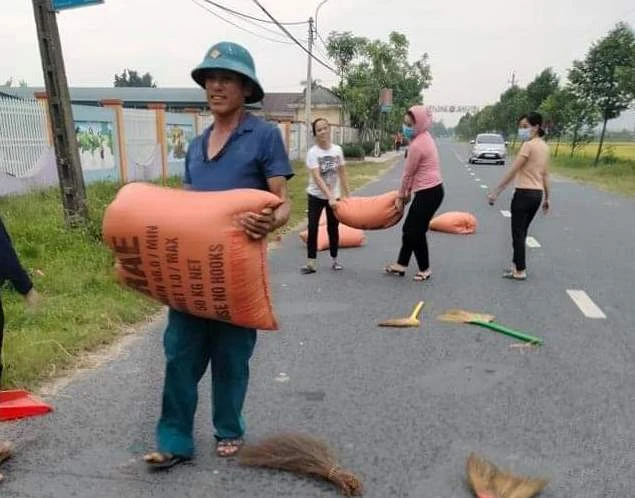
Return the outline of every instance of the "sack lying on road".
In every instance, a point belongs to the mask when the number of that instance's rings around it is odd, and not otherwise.
[[[395,206],[395,201],[398,196],[398,191],[392,191],[381,195],[368,197],[348,197],[343,199],[338,202],[334,210],[339,221],[350,227],[365,230],[376,230],[390,228],[396,224],[401,220],[403,213],[398,211]]]
[[[351,248],[363,246],[366,242],[366,238],[364,233],[362,230],[353,228],[340,223],[339,226],[339,248]],[[329,242],[327,228],[326,224],[320,224],[318,231],[318,236],[317,251],[323,251],[329,248]],[[306,244],[308,237],[308,230],[304,230],[299,235],[300,239]]]
[[[432,219],[428,229],[442,232],[456,234],[473,234],[476,230],[478,224],[475,216],[470,213],[464,212],[446,212]]]
[[[234,221],[234,216],[247,211],[258,212],[266,208],[276,209],[282,201],[272,193],[253,189],[241,189],[219,192],[195,192],[162,187],[141,183],[132,183],[123,187],[106,210],[103,222],[103,236],[106,243],[113,251],[117,260],[117,276],[123,284],[176,309],[196,316],[218,320],[240,326],[268,330],[278,329],[270,297],[266,248],[267,240],[252,240]]]

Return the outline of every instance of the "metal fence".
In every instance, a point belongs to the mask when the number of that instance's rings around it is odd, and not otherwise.
[[[40,158],[48,145],[46,114],[44,109],[34,100],[21,100],[0,96],[0,172],[17,177],[26,177],[34,170]]]

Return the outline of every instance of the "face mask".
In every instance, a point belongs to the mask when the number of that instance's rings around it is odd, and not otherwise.
[[[409,140],[413,138],[414,134],[414,129],[415,128],[404,125],[402,125],[402,131],[404,136]]]
[[[522,141],[528,141],[530,138],[530,129],[528,128],[519,128],[518,131],[518,138]]]

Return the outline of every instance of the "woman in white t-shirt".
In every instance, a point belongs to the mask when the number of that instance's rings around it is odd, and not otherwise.
[[[330,254],[333,260],[332,265],[332,270],[341,270],[343,266],[337,261],[339,240],[339,223],[334,213],[333,208],[339,198],[348,196],[349,190],[342,147],[331,143],[330,125],[325,118],[318,118],[312,124],[312,130],[316,143],[307,153],[306,164],[309,171],[309,183],[307,188],[308,200],[308,212],[307,263],[300,271],[304,274],[311,274],[317,272],[317,243],[319,222],[323,209],[326,209],[327,229],[329,238]]]

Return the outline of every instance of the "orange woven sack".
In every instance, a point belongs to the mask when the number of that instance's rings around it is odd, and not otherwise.
[[[464,212],[446,212],[432,219],[429,226],[430,230],[454,234],[473,234],[476,230],[478,224],[475,216],[470,213]]]
[[[336,205],[334,211],[339,221],[350,227],[365,230],[376,230],[390,228],[396,224],[401,220],[403,213],[398,211],[395,206],[395,201],[398,196],[398,191],[392,191],[381,195],[366,197],[348,197],[340,200]]]
[[[118,277],[123,284],[176,309],[203,318],[209,318],[249,328],[277,330],[277,323],[272,306],[268,275],[266,239],[252,240],[235,224],[234,216],[247,211],[258,212],[266,208],[276,209],[282,201],[272,193],[253,189],[240,189],[218,192],[197,192],[167,188],[141,183],[132,183],[121,188],[116,197],[106,210],[103,221],[103,235],[105,243],[113,250],[118,263]]]
[[[339,248],[351,248],[363,246],[366,242],[366,238],[364,233],[362,230],[349,227],[340,223],[339,226]],[[318,231],[318,236],[317,251],[323,251],[329,249],[329,244],[328,233],[326,224],[320,224]],[[304,230],[299,235],[300,239],[306,244],[308,237],[308,230]]]

